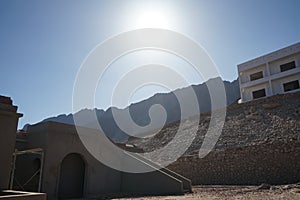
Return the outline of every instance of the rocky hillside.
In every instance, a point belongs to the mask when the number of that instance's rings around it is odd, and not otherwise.
[[[294,93],[279,95],[240,104],[234,103],[227,108],[227,114],[225,124],[221,135],[215,147],[216,151],[232,147],[242,147],[266,143],[275,143],[281,141],[285,142],[300,141],[300,92]],[[165,145],[173,138],[178,128],[179,122],[175,122],[165,127],[157,134],[154,137],[146,139],[134,138],[130,138],[129,143],[133,144],[147,152],[152,151]],[[188,132],[189,127],[198,126],[198,130],[197,135],[189,149],[186,151],[185,155],[190,155],[197,154],[207,131],[210,119],[210,113],[205,113],[201,115],[200,123],[193,116],[184,122]],[[184,141],[176,141],[179,143]]]
[[[163,106],[167,114],[166,124],[172,123],[180,119],[181,116],[179,104],[174,93],[175,92],[181,92],[188,102],[189,98],[188,88],[182,88],[173,92],[161,94],[157,94],[145,100],[131,105],[123,109],[112,107],[105,111],[101,109],[96,109],[92,110],[88,109],[84,109],[74,114],[67,115],[63,114],[55,117],[48,118],[42,121],[52,121],[69,124],[75,124],[73,119],[74,115],[82,121],[79,125],[90,128],[98,128],[98,121],[107,136],[116,142],[122,142],[126,141],[128,137],[117,125],[113,118],[113,111],[120,115],[129,111],[132,118],[135,123],[141,126],[145,126],[150,123],[149,110],[152,105],[159,104]],[[199,105],[201,112],[206,112],[211,110],[210,98],[206,83],[201,83],[203,84],[188,86],[193,88],[198,99]],[[223,81],[225,87],[227,98],[227,105],[231,104],[241,97],[240,96],[238,80],[232,81],[234,82]],[[207,81],[214,83],[221,81],[221,78],[214,78]],[[152,127],[149,127],[149,131],[159,127],[159,126],[154,123]],[[141,134],[133,129],[131,135]],[[93,120],[94,112],[96,113],[97,121]],[[194,116],[196,113],[192,113],[187,113],[188,116]],[[29,125],[27,124],[24,129]]]

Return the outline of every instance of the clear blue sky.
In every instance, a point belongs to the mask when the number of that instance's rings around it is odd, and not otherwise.
[[[111,36],[126,31],[138,28],[156,25],[182,33],[191,37],[206,49],[218,67],[222,78],[226,80],[233,80],[237,78],[237,72],[236,65],[250,59],[300,41],[300,0],[219,0],[169,1],[123,0],[115,1],[55,0],[44,1],[36,0],[0,0],[0,55],[1,61],[0,94],[10,96],[19,107],[19,111],[25,115],[20,121],[20,127],[27,123],[35,123],[49,116],[55,116],[62,113],[70,113],[72,109],[72,93],[73,85],[77,71],[86,55],[99,43]],[[146,18],[144,13],[157,13],[152,21],[145,23],[138,20]],[[98,106],[105,109],[109,106],[105,101]]]

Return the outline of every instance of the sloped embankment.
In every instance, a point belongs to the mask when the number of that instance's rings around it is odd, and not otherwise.
[[[201,160],[197,155],[208,127],[210,119],[209,113],[203,114],[199,123],[192,118],[188,119],[184,123],[186,127],[185,131],[194,126],[198,125],[198,130],[197,135],[191,146],[182,157],[168,167],[170,169],[192,180],[193,184],[258,184],[266,182],[273,184],[278,184],[291,183],[300,181],[300,92],[280,95],[241,104],[234,104],[228,107],[226,119],[222,133],[213,151]],[[178,122],[164,127],[160,132],[153,137],[148,139],[135,139],[130,141],[145,151],[150,151],[163,146],[169,142],[174,136],[178,128]]]

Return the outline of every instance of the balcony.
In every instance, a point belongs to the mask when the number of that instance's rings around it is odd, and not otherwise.
[[[297,66],[296,68],[282,72],[277,73],[272,75],[263,77],[263,78],[252,81],[244,82],[246,83],[241,83],[241,88],[246,88],[261,84],[266,83],[270,80],[274,80],[289,76],[294,75],[300,73],[300,66]]]

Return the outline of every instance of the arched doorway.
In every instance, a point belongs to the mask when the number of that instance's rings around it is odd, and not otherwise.
[[[61,164],[60,175],[59,184],[58,195],[59,199],[80,198],[84,197],[83,196],[84,183],[85,169],[85,165],[84,161],[80,155],[76,153],[71,153],[66,156],[63,160]]]

